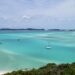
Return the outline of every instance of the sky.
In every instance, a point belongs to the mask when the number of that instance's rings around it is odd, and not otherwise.
[[[75,29],[75,0],[0,0],[0,28],[40,28],[51,29],[55,28],[64,29]]]

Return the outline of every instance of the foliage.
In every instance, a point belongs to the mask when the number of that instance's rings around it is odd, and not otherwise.
[[[69,64],[61,64],[57,65],[53,63],[50,63],[45,66],[41,67],[38,69],[27,70],[23,71],[23,70],[14,71],[10,73],[4,74],[5,75],[75,75],[75,63]]]

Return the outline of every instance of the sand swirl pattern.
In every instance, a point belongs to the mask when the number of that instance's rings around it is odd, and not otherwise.
[[[5,33],[1,34],[0,32],[0,68],[2,71],[7,70],[12,70],[21,69],[30,68],[37,67],[37,68],[41,66],[50,62],[54,62],[58,64],[59,63],[66,63],[75,61],[75,38],[74,40],[75,36],[75,32],[34,32],[36,33],[32,32],[28,32],[20,33],[14,32],[16,33],[11,32],[13,33]],[[46,46],[50,46],[51,47],[50,49],[46,49]]]

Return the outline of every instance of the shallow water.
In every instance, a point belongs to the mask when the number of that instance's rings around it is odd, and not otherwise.
[[[18,32],[13,33],[15,32],[8,33],[10,32],[5,33],[7,32],[2,32],[4,33],[0,33],[0,71],[13,70],[21,69],[30,68],[36,67],[37,68],[44,65],[48,63],[58,63],[56,64],[63,63],[70,63],[75,61],[75,32],[20,32],[22,33]],[[52,47],[49,49],[45,48],[48,46]]]

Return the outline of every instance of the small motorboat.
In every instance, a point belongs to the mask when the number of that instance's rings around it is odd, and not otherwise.
[[[49,46],[47,46],[46,49],[51,49],[51,47]]]

